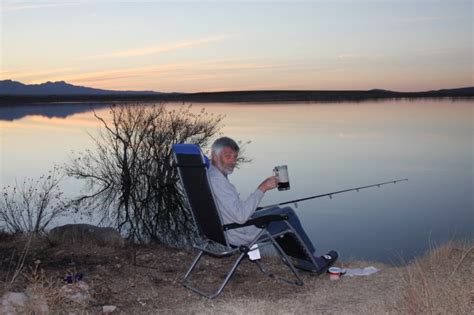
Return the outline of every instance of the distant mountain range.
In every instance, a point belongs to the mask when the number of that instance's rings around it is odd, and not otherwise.
[[[0,81],[0,95],[43,95],[114,95],[121,94],[119,95],[156,94],[160,94],[160,92],[148,91],[119,91],[99,89],[73,85],[63,81],[40,83],[42,84],[24,84],[20,82],[9,80]]]
[[[402,98],[430,98],[449,97],[474,98],[474,87],[415,92],[399,92],[380,89],[364,90],[267,90],[182,93],[166,93],[151,91],[119,91],[98,89],[73,85],[63,81],[29,85],[10,80],[2,80],[0,84],[0,106],[8,106],[14,104],[52,103],[63,102],[137,102],[144,101],[167,102],[227,102],[242,103],[257,102],[261,103],[270,102],[322,102],[359,101],[379,99]]]

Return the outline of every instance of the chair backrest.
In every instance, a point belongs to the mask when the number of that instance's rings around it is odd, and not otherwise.
[[[229,246],[224,233],[223,226],[209,182],[207,174],[207,165],[206,160],[199,146],[194,144],[176,144],[172,146],[174,158],[178,169],[179,175],[195,221],[201,233],[211,240],[219,243],[225,246]]]

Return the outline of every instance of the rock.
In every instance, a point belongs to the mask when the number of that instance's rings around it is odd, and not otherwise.
[[[117,310],[117,306],[113,305],[104,305],[102,309],[102,313],[107,314],[111,313]]]
[[[79,281],[81,282],[76,282],[71,284],[67,284],[61,287],[60,292],[61,296],[65,298],[84,305],[90,302],[95,301],[91,293],[91,289],[89,285],[83,281]]]
[[[12,314],[27,313],[26,305],[28,301],[28,297],[25,293],[15,292],[6,292],[0,300],[0,314],[8,315]]]
[[[52,229],[49,233],[49,237],[50,241],[57,244],[62,243],[77,243],[90,244],[92,243],[100,246],[115,247],[124,247],[124,240],[118,231],[110,227],[99,227],[87,224],[66,224],[68,225],[59,226]]]
[[[35,298],[30,298],[28,302],[28,307],[29,313],[36,314],[49,314],[49,306],[46,299],[43,297],[33,297]]]
[[[26,293],[20,292],[6,292],[0,300],[0,314],[49,314],[49,307],[46,298],[42,295],[31,292],[27,289]]]
[[[49,314],[49,308],[48,301],[44,293],[45,288],[41,285],[34,284],[28,286],[26,290],[29,299],[27,303],[28,307],[29,313],[38,314]]]

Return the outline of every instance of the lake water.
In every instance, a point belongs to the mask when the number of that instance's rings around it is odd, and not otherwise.
[[[271,204],[318,194],[402,178],[410,179],[405,182],[336,195],[332,199],[320,198],[298,203],[296,209],[306,230],[320,252],[335,249],[339,251],[342,260],[359,259],[398,263],[406,262],[434,246],[453,240],[474,240],[473,179],[473,131],[474,117],[472,101],[442,100],[398,100],[356,103],[294,104],[194,104],[193,110],[198,111],[204,106],[208,112],[226,115],[221,133],[239,140],[250,141],[245,154],[253,159],[252,163],[242,165],[230,178],[244,197],[251,193],[264,178],[271,175],[274,165],[288,164],[291,190],[280,192],[276,190],[267,193],[261,205]],[[55,104],[0,108],[1,164],[1,186],[10,185],[27,177],[37,177],[51,169],[54,163],[61,164],[68,160],[72,150],[80,151],[94,146],[88,134],[96,135],[100,124],[93,116],[92,108],[101,116],[108,117],[107,104]],[[67,194],[73,195],[81,189],[75,181],[64,181],[63,188]],[[68,218],[73,222],[84,222],[84,218]]]

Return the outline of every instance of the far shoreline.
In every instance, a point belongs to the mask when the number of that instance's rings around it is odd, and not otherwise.
[[[239,91],[217,92],[181,93],[139,94],[99,94],[95,95],[89,94],[49,95],[0,95],[0,106],[7,106],[27,104],[77,103],[131,102],[174,102],[197,103],[285,103],[293,102],[306,103],[356,102],[397,99],[440,99],[449,98],[457,100],[469,100],[474,98],[474,89],[468,88],[464,89],[445,90],[422,92],[397,92],[381,90],[357,91],[300,91],[292,90],[288,91],[284,90],[278,91]]]

